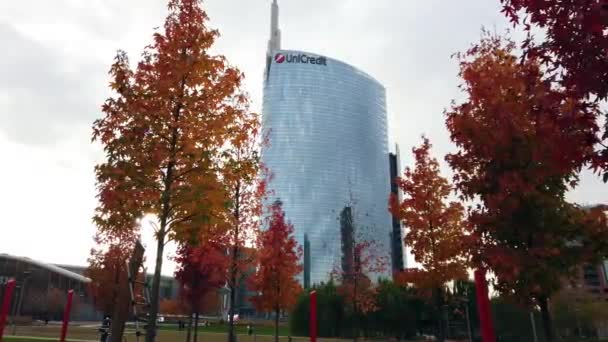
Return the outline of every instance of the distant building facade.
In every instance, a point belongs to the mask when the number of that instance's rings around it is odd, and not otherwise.
[[[404,241],[404,233],[402,225],[399,219],[393,216],[392,219],[391,244],[391,260],[393,275],[407,268],[407,261],[405,251],[406,251]],[[400,198],[400,192],[397,184],[395,181],[400,175],[399,147],[397,145],[394,153],[389,153],[390,184],[391,194]]]
[[[42,320],[61,320],[68,290],[75,291],[74,304],[71,319],[77,321],[100,320],[104,314],[95,309],[94,300],[87,289],[91,280],[84,275],[87,267],[83,266],[63,265],[58,265],[41,262],[25,257],[20,257],[7,254],[0,254],[0,299],[4,294],[4,284],[10,279],[16,279],[18,288],[13,297],[11,315],[16,314]],[[161,276],[160,299],[177,300],[179,293],[179,283],[171,276]],[[152,275],[150,273],[147,278],[151,279]]]
[[[11,310],[11,315],[27,316],[41,320],[61,320],[68,290],[74,290],[75,295],[72,319],[77,320],[87,320],[100,319],[101,315],[97,313],[92,304],[92,300],[86,290],[87,285],[92,280],[79,274],[58,266],[41,262],[24,257],[19,257],[7,254],[0,254],[0,298],[3,298],[5,286],[1,287],[10,279],[15,279],[17,283],[17,289],[12,297]]]
[[[160,283],[160,294],[159,299],[162,300],[168,299],[171,300],[178,299],[179,293],[179,282],[172,276],[162,275]],[[85,274],[87,267],[85,266],[63,265],[57,265],[57,266],[70,271],[81,275]],[[150,283],[153,276],[153,274],[148,272],[147,278]]]
[[[608,259],[598,264],[590,264],[584,265],[579,268],[578,276],[574,283],[588,292],[593,294],[602,296],[604,299],[608,300]],[[590,205],[583,208],[587,210],[600,209],[604,211],[604,214],[608,214],[608,205]]]

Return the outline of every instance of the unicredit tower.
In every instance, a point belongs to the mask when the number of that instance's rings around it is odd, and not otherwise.
[[[373,240],[377,246],[376,255],[388,258],[390,253],[391,218],[387,208],[390,191],[387,132],[386,95],[384,87],[369,75],[346,63],[318,54],[301,51],[281,49],[281,35],[278,25],[278,3],[272,0],[271,38],[268,47],[264,86],[263,111],[263,129],[268,135],[270,145],[263,150],[262,160],[273,176],[270,185],[272,198],[281,200],[288,220],[294,225],[297,241],[306,249],[304,283],[314,284],[328,281],[331,271],[343,265],[342,255],[352,249],[352,240]],[[344,220],[346,213],[352,218],[354,229],[349,229]],[[390,267],[382,276],[389,277]]]

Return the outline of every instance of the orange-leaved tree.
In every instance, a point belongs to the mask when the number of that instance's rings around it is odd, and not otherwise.
[[[597,105],[587,103],[556,84],[544,73],[540,58],[519,59],[513,42],[496,36],[486,36],[466,53],[459,55],[463,90],[468,98],[460,104],[454,104],[447,114],[447,127],[459,151],[446,157],[455,173],[455,185],[465,199],[478,202],[469,218],[474,230],[475,243],[472,247],[474,264],[491,268],[496,277],[494,288],[531,306],[538,305],[541,309],[546,340],[552,341],[554,337],[549,309],[549,300],[561,287],[564,279],[574,273],[578,266],[606,253],[603,243],[606,229],[589,223],[585,212],[565,200],[566,192],[577,185],[579,172],[594,156],[593,146],[599,130],[596,121],[600,111]]]
[[[175,273],[175,277],[180,283],[180,294],[183,298],[190,308],[190,321],[194,313],[194,341],[197,342],[197,332],[200,310],[204,310],[205,300],[208,299],[207,295],[215,292],[225,284],[227,270],[229,265],[226,246],[222,239],[222,235],[214,239],[202,239],[198,245],[183,244],[178,250],[175,260],[178,264],[178,268]],[[187,341],[190,342],[190,323],[188,331]]]
[[[408,231],[405,237],[405,244],[410,247],[416,261],[421,265],[423,269],[416,269],[406,270],[400,277],[402,281],[415,284],[418,288],[432,293],[437,312],[438,329],[440,340],[446,339],[446,328],[442,312],[444,304],[444,285],[451,280],[467,279],[467,265],[466,250],[463,244],[466,233],[466,225],[464,221],[464,207],[458,202],[448,200],[453,188],[447,179],[441,176],[439,162],[431,156],[431,144],[427,138],[423,138],[422,145],[413,149],[415,161],[414,168],[406,167],[403,177],[396,178],[396,183],[403,194],[402,202],[393,194],[390,200],[390,209],[393,215],[401,221]]]
[[[229,263],[227,275],[227,286],[230,291],[228,307],[229,321],[228,341],[236,341],[234,322],[236,303],[236,295],[244,278],[251,272],[255,262],[255,254],[251,250],[247,250],[247,246],[256,241],[261,222],[260,218],[263,213],[263,202],[267,195],[266,185],[268,180],[267,171],[260,162],[260,151],[266,142],[260,133],[260,116],[247,110],[243,115],[233,122],[235,133],[223,153],[224,158],[221,170],[222,182],[227,191],[228,205],[221,224],[226,232],[227,245],[229,253]]]
[[[280,201],[275,201],[270,208],[270,215],[268,219],[268,228],[260,234],[257,246],[259,251],[258,262],[256,273],[250,278],[252,290],[258,293],[251,299],[258,310],[268,312],[275,312],[275,341],[278,341],[278,329],[280,313],[291,308],[295,305],[298,296],[302,289],[300,284],[295,277],[301,273],[303,268],[299,261],[302,255],[302,251],[293,236],[294,230],[293,226],[287,221]]]
[[[168,6],[169,13],[162,30],[154,34],[152,44],[145,49],[136,68],[132,69],[125,52],[119,52],[110,70],[112,95],[102,107],[104,117],[94,122],[93,139],[103,145],[107,160],[96,167],[96,173],[99,204],[94,220],[99,230],[110,235],[132,235],[132,228],[137,220],[148,214],[155,215],[158,223],[155,227],[157,250],[146,341],[151,342],[155,337],[164,246],[170,239],[179,242],[203,235],[201,227],[217,227],[207,224],[226,204],[225,188],[220,182],[219,170],[225,146],[233,141],[236,130],[233,123],[246,114],[248,98],[240,89],[243,74],[230,66],[224,57],[211,54],[210,49],[218,36],[218,32],[207,27],[208,18],[198,0],[170,0]]]

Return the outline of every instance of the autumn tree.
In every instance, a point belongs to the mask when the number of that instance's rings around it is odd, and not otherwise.
[[[605,30],[608,26],[608,3],[604,0],[567,0],[557,6],[549,1],[520,0],[501,0],[503,7],[503,13],[515,24],[521,25],[523,29],[530,33],[536,27],[546,30],[543,40],[538,42],[530,35],[525,43],[526,52],[534,57],[541,57],[542,62],[550,64],[553,70],[557,72],[565,87],[582,95],[587,94],[593,94],[605,100],[608,95],[608,57],[605,52],[608,47],[608,35]]]
[[[380,276],[385,272],[388,266],[388,258],[381,256],[381,247],[369,236],[369,232],[357,220],[358,215],[356,210],[357,200],[350,193],[350,199],[339,215],[342,254],[340,266],[336,265],[330,274],[331,278],[338,283],[338,292],[343,298],[353,317],[352,331],[353,339],[357,340],[360,334],[360,322],[364,316],[377,310],[376,300],[377,292],[372,277]]]
[[[186,308],[183,302],[178,299],[161,299],[159,306],[159,313],[163,315],[184,315],[190,313]]]
[[[61,319],[65,305],[66,301],[66,292],[60,289],[53,287],[48,290],[47,297],[47,310],[51,317],[56,320]]]
[[[352,313],[354,321],[353,326],[353,340],[358,340],[361,331],[359,323],[363,317],[374,312],[378,309],[377,302],[377,289],[371,277],[382,273],[386,271],[388,263],[387,258],[380,257],[378,245],[373,241],[361,239],[353,243],[352,255],[348,257],[352,262],[352,267],[336,269],[332,273],[332,278],[338,282],[338,293],[343,297],[344,301],[348,308]]]
[[[225,284],[228,265],[227,249],[220,236],[214,239],[204,239],[197,245],[191,245],[187,244],[180,246],[175,260],[178,264],[178,268],[175,273],[175,277],[180,283],[180,294],[188,304],[190,308],[190,321],[194,317],[194,341],[197,342],[197,332],[199,316],[205,305],[205,301],[210,293],[214,293]],[[190,341],[190,328],[189,328],[187,341]]]
[[[257,247],[259,251],[258,262],[256,273],[251,278],[251,288],[258,294],[251,299],[258,310],[268,312],[275,312],[275,341],[278,342],[279,338],[278,326],[281,312],[291,309],[295,304],[298,296],[302,289],[296,277],[303,269],[299,262],[302,252],[293,236],[294,230],[293,226],[287,221],[280,201],[276,201],[270,208],[270,215],[268,219],[268,228],[260,234],[259,241]]]
[[[574,0],[562,1],[557,4],[551,1],[517,0],[501,0],[504,14],[516,25],[520,25],[529,34],[522,47],[525,53],[524,57],[539,59],[547,66],[552,76],[573,96],[595,101],[605,101],[608,97],[608,30],[608,0]],[[604,142],[593,164],[596,169],[604,171],[603,180],[608,183],[608,148]],[[541,39],[537,39],[531,34],[536,28],[544,31]],[[606,120],[603,139],[608,139],[608,120]]]
[[[94,238],[97,243],[97,247],[91,250],[91,254],[88,260],[89,264],[84,274],[92,280],[87,286],[88,293],[92,296],[95,307],[106,316],[114,312],[116,303],[119,297],[121,278],[126,278],[126,263],[135,244],[135,240],[131,239],[127,240],[108,239],[98,235]]]
[[[393,194],[390,200],[390,210],[395,217],[399,219],[408,230],[404,240],[411,249],[417,263],[421,265],[423,269],[411,269],[406,271],[400,276],[402,281],[415,284],[418,288],[431,292],[436,306],[439,336],[442,342],[447,336],[447,328],[443,316],[445,284],[450,281],[467,279],[467,262],[466,253],[463,243],[467,230],[464,221],[464,207],[458,202],[448,200],[453,190],[448,180],[441,176],[439,164],[436,159],[430,155],[431,145],[428,139],[424,138],[422,145],[413,149],[415,164],[414,168],[406,168],[403,177],[397,178],[395,182],[404,195],[401,203],[398,197]]]
[[[244,280],[255,263],[255,255],[250,249],[247,253],[247,245],[257,240],[263,209],[263,202],[268,194],[266,186],[269,178],[268,172],[260,162],[260,150],[266,143],[266,139],[260,133],[260,115],[247,111],[233,122],[233,128],[235,132],[223,153],[224,158],[221,170],[222,183],[227,192],[228,206],[221,223],[227,233],[226,238],[228,242],[229,262],[227,277],[227,286],[230,291],[229,298],[229,312],[228,322],[229,326],[228,341],[236,341],[234,318],[236,305],[236,295]]]
[[[146,341],[154,341],[159,303],[160,280],[165,244],[172,240],[179,243],[193,236],[198,236],[204,225],[226,202],[225,188],[220,182],[218,171],[226,144],[235,141],[233,123],[246,114],[248,98],[240,89],[243,74],[230,66],[224,57],[211,54],[210,49],[218,36],[218,32],[207,27],[208,18],[197,0],[170,0],[168,6],[169,13],[162,30],[154,34],[152,44],[145,49],[136,68],[132,69],[125,52],[119,52],[110,70],[112,95],[102,106],[104,116],[93,124],[93,140],[102,144],[106,155],[106,161],[96,167],[96,173],[99,204],[94,219],[99,231],[112,235],[131,235],[135,221],[148,214],[155,215],[158,223],[155,228],[157,247]]]
[[[447,113],[447,126],[458,151],[445,157],[455,172],[455,183],[464,200],[475,200],[476,206],[469,217],[474,230],[471,248],[476,266],[487,266],[496,274],[495,289],[506,295],[515,297],[528,305],[540,305],[547,342],[553,340],[553,331],[548,307],[549,299],[560,288],[563,278],[569,276],[576,266],[606,253],[599,242],[607,230],[586,219],[587,215],[579,208],[564,201],[566,191],[577,184],[579,172],[592,155],[598,129],[595,119],[599,113],[597,105],[580,101],[544,77],[540,59],[530,58],[520,61],[514,53],[514,43],[501,38],[487,35],[467,52],[459,55],[460,75],[464,82],[461,88],[468,97],[463,103],[454,105]]]

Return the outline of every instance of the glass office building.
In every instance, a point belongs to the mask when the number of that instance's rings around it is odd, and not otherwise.
[[[281,50],[274,53],[268,67],[264,90],[263,113],[263,126],[269,137],[269,146],[264,150],[263,161],[274,176],[269,186],[274,192],[273,197],[281,199],[287,217],[294,226],[298,242],[303,245],[305,233],[310,241],[310,279],[312,284],[329,279],[330,271],[339,265],[341,257],[340,214],[345,207],[352,207],[357,239],[374,239],[379,255],[388,257],[390,252],[391,219],[386,206],[390,192],[385,91],[382,85],[368,75],[345,63],[306,52]]]
[[[273,175],[270,185],[274,199],[281,199],[288,220],[294,225],[296,237],[302,247],[306,235],[308,243],[311,284],[328,281],[331,271],[341,266],[341,243],[340,214],[349,206],[355,228],[354,237],[358,240],[373,240],[377,246],[375,253],[389,262],[388,268],[383,276],[390,277],[390,263],[392,222],[387,208],[390,191],[387,132],[386,97],[384,87],[369,75],[343,62],[313,53],[281,49],[281,33],[278,27],[278,5],[275,0],[272,5],[271,38],[268,45],[267,62],[265,73],[263,107],[263,127],[269,138],[269,146],[264,149],[262,159]]]

